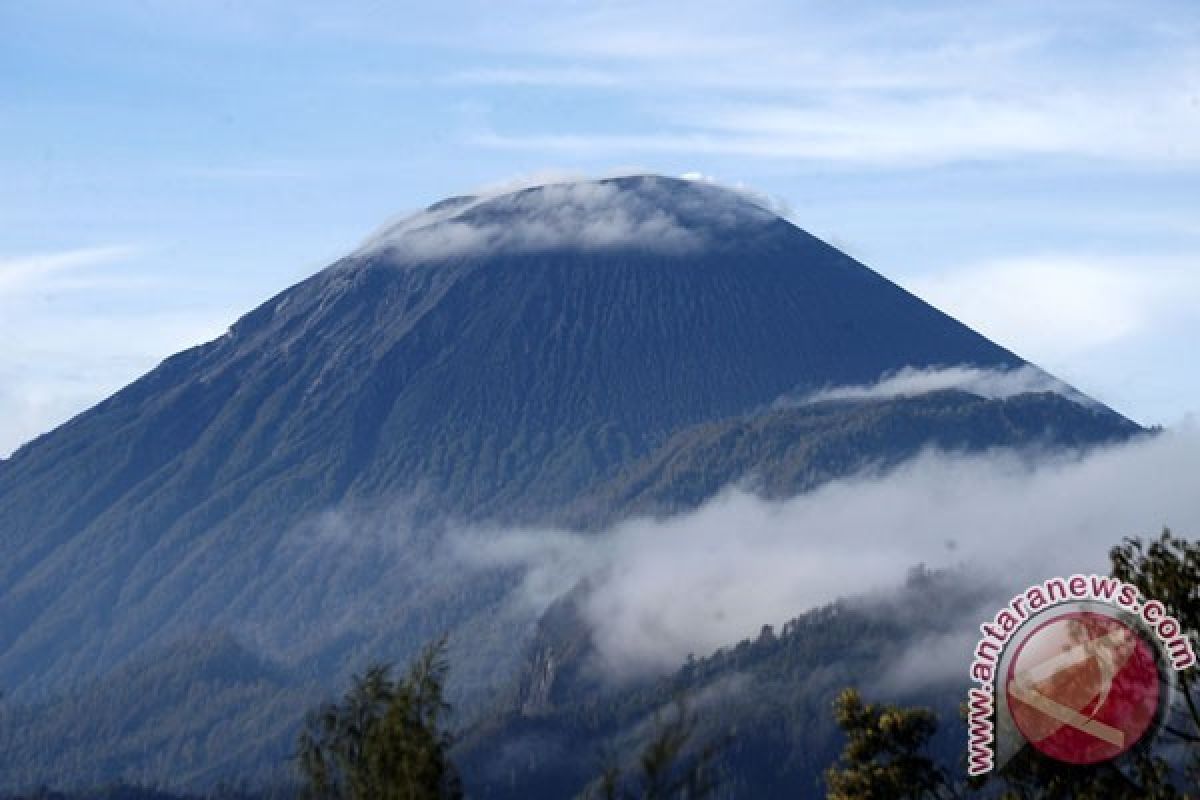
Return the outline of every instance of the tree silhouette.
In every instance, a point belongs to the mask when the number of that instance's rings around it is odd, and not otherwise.
[[[710,742],[697,748],[692,746],[696,728],[696,720],[682,700],[677,700],[672,717],[667,719],[657,718],[655,734],[638,756],[638,772],[626,776],[618,766],[609,766],[583,795],[584,800],[701,800],[712,795],[717,789],[715,762],[723,741]]]
[[[940,800],[957,796],[944,771],[922,752],[937,729],[936,715],[931,710],[865,703],[856,689],[844,689],[834,703],[835,719],[848,738],[840,761],[825,773],[829,800]]]
[[[302,775],[304,796],[315,800],[437,800],[461,798],[463,788],[447,754],[453,738],[441,727],[449,707],[443,699],[447,668],[444,637],[426,648],[412,664],[406,677],[398,682],[391,679],[388,665],[371,665],[363,675],[353,677],[352,685],[340,703],[331,703],[310,714],[298,743],[298,761]]]
[[[848,739],[840,761],[826,772],[829,799],[836,800],[883,798],[951,798],[978,793],[1007,800],[1176,800],[1183,796],[1165,759],[1145,750],[1135,751],[1120,765],[1110,762],[1092,767],[1078,767],[1053,761],[1026,747],[996,775],[957,783],[948,777],[949,773],[922,753],[936,729],[936,716],[927,709],[865,704],[855,689],[846,689],[835,702],[835,716]],[[1128,539],[1110,551],[1113,576],[1138,587],[1144,598],[1159,600],[1193,638],[1200,627],[1200,543],[1174,536],[1167,528],[1157,540]],[[1200,756],[1195,753],[1200,740],[1200,703],[1195,696],[1196,672],[1194,667],[1178,675],[1185,708],[1175,712],[1163,729],[1194,752],[1187,779],[1194,785],[1200,772]]]
[[[1170,529],[1164,529],[1160,537],[1145,544],[1137,539],[1128,539],[1110,551],[1113,576],[1138,587],[1144,597],[1159,600],[1167,610],[1193,638],[1200,629],[1200,542],[1192,542],[1173,535]],[[1200,743],[1200,700],[1196,696],[1197,670],[1194,666],[1177,674],[1177,683],[1184,707],[1175,711],[1165,725],[1165,731],[1193,749],[1193,771],[1200,767],[1200,754],[1195,754],[1196,745]]]

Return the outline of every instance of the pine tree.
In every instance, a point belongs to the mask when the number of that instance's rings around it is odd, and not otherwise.
[[[937,729],[936,715],[928,709],[908,709],[895,706],[865,703],[856,689],[845,689],[834,702],[835,718],[848,738],[840,762],[825,772],[829,800],[939,800],[956,796],[944,771],[922,752]]]
[[[583,796],[588,800],[701,800],[712,795],[717,788],[715,761],[723,742],[715,741],[698,747],[694,745],[696,719],[688,712],[684,701],[678,700],[673,715],[669,719],[657,718],[655,735],[641,751],[638,760],[638,771],[631,775],[623,775],[619,767],[609,766]]]
[[[331,703],[311,714],[299,738],[298,759],[303,781],[303,795],[312,800],[456,800],[463,796],[460,780],[447,754],[453,738],[443,729],[443,720],[449,709],[443,698],[447,669],[444,638],[424,649],[402,681],[393,681],[387,665],[371,665],[362,676],[356,676],[341,703]]]
[[[1144,598],[1158,600],[1191,636],[1195,648],[1195,638],[1200,629],[1200,541],[1193,542],[1174,536],[1169,529],[1164,529],[1160,537],[1145,544],[1140,539],[1128,539],[1110,551],[1113,576],[1138,587]],[[1165,725],[1165,732],[1193,749],[1193,778],[1200,777],[1200,707],[1200,698],[1196,697],[1197,669],[1193,667],[1178,673],[1177,681],[1184,708],[1175,710]]]
[[[835,703],[836,719],[848,738],[840,762],[826,772],[829,798],[838,800],[884,798],[946,798],[976,794],[1008,800],[1176,800],[1183,796],[1164,758],[1139,750],[1118,767],[1114,762],[1085,769],[1053,761],[1027,748],[990,778],[957,785],[947,777],[949,773],[921,753],[936,730],[936,717],[929,710],[865,704],[854,689],[846,689]],[[1200,542],[1189,542],[1165,530],[1160,537],[1147,543],[1131,538],[1111,550],[1112,576],[1138,587],[1144,598],[1158,599],[1193,637],[1200,628]],[[1184,708],[1175,711],[1163,729],[1195,753],[1200,742],[1200,700],[1195,696],[1197,673],[1194,667],[1178,675]],[[1188,781],[1194,785],[1200,775],[1200,752],[1193,756]]]

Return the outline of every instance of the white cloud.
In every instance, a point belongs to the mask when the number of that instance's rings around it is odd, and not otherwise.
[[[1200,260],[1120,259],[1050,255],[989,261],[919,277],[906,282],[916,294],[992,338],[1015,349],[1047,361],[1058,361],[1139,333],[1150,326],[1163,323],[1164,317],[1193,312],[1200,297]]]
[[[0,296],[51,289],[54,285],[53,281],[63,275],[95,267],[126,261],[142,252],[142,248],[132,245],[110,245],[12,257],[0,257]]]
[[[937,307],[1114,408],[1135,412],[1144,423],[1161,423],[1176,417],[1200,388],[1193,373],[1183,367],[1200,347],[1200,258],[1046,254],[996,260],[919,275],[904,282],[909,289]]]
[[[1002,604],[1000,600],[1026,587],[1005,586],[998,589],[995,600],[972,609],[960,609],[959,618],[951,631],[921,635],[891,663],[881,665],[882,669],[875,677],[870,693],[892,697],[928,687],[949,685],[964,686],[967,680],[967,667],[970,663],[979,638],[978,624],[991,618]],[[953,574],[948,579],[973,581],[973,576],[968,574]]]
[[[6,323],[0,330],[0,458],[4,458],[21,445],[59,425],[141,376],[169,355],[222,334],[229,322],[218,313],[190,310],[156,312],[148,310],[120,315],[86,314],[54,308],[17,309],[0,302],[0,315]],[[19,336],[9,333],[19,328]]]
[[[997,159],[1036,156],[1062,156],[1165,163],[1200,162],[1200,107],[1186,88],[1148,90],[1141,86],[1127,96],[1118,92],[1087,94],[1076,91],[993,95],[965,89],[890,96],[878,94],[821,96],[798,103],[737,104],[678,111],[679,122],[718,137],[718,151],[737,155],[871,163],[937,164],[974,159]]]
[[[706,6],[684,16],[610,7],[583,14],[547,15],[504,37],[505,67],[526,84],[558,85],[559,75],[584,74],[606,89],[615,85],[642,98],[648,122],[614,131],[552,126],[479,131],[470,141],[484,146],[591,156],[636,153],[682,153],[879,165],[941,164],[950,162],[1060,156],[1121,162],[1196,166],[1200,161],[1200,84],[1196,80],[1200,51],[1174,28],[1141,14],[1097,14],[1089,4],[1064,4],[1052,15],[1019,8],[980,11],[937,5],[903,13],[884,8],[847,20],[810,6],[794,7],[767,2],[741,13]],[[512,67],[515,52],[542,67]],[[1095,48],[1094,41],[1111,42],[1118,29],[1121,43]]]
[[[708,102],[676,103],[664,115],[670,124],[666,130],[615,133],[578,132],[478,133],[471,137],[472,143],[501,149],[609,156],[637,153],[678,153],[887,166],[927,166],[966,161],[1058,156],[1193,167],[1200,163],[1200,107],[1189,90],[1152,91],[1139,88],[1127,96],[1115,92],[1090,95],[1068,92],[1056,95],[996,97],[972,92],[907,94],[817,95],[798,103],[724,104]]]
[[[678,176],[682,180],[723,187],[728,190],[739,193],[751,202],[783,218],[789,218],[794,214],[794,210],[785,198],[768,194],[758,190],[740,181],[730,183],[719,180],[714,176],[695,170],[684,172]]]
[[[919,368],[907,367],[884,376],[875,383],[866,385],[834,387],[811,393],[795,400],[785,399],[778,405],[789,405],[841,400],[864,400],[917,395],[941,390],[956,389],[990,399],[1000,399],[1030,392],[1054,392],[1080,403],[1090,403],[1089,399],[1058,379],[1033,366],[1025,366],[1010,370],[994,370],[961,365],[941,368]]]
[[[586,250],[633,246],[643,249],[676,253],[695,250],[735,220],[766,220],[769,214],[763,204],[743,191],[706,184],[702,192],[668,198],[674,187],[652,176],[639,178],[634,186],[608,181],[553,182],[523,190],[513,188],[511,184],[476,196],[466,196],[409,217],[371,237],[359,253],[385,250],[400,261],[438,260],[486,250],[490,252],[535,251],[569,246]],[[675,211],[687,212],[693,219],[679,219]]]
[[[1008,591],[1056,573],[1105,569],[1107,548],[1129,535],[1155,533],[1165,523],[1192,537],[1200,527],[1200,504],[1191,485],[1200,469],[1200,432],[1188,428],[1079,456],[1045,457],[1034,463],[1010,451],[966,457],[930,452],[883,476],[869,474],[837,482],[786,502],[770,502],[732,490],[695,512],[661,521],[635,520],[603,534],[576,534],[559,531],[478,531],[461,535],[457,550],[477,567],[517,566],[525,573],[520,602],[537,609],[586,577],[592,585],[582,606],[605,670],[619,676],[673,668],[689,653],[703,654],[756,633],[763,623],[777,624],[835,598],[902,584],[909,567],[919,563],[966,568]],[[956,640],[939,644],[945,652],[956,647]]]
[[[219,315],[182,307],[174,293],[164,301],[163,289],[170,284],[140,263],[148,251],[142,246],[121,244],[0,258],[0,408],[0,458],[122,387],[170,354],[219,334],[227,324]],[[154,304],[135,303],[132,311],[124,303],[146,291],[154,292]]]

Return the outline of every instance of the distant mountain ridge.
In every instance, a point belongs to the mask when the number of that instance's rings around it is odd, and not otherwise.
[[[911,396],[886,397],[867,401],[828,401],[776,409],[702,423],[679,431],[651,453],[631,463],[576,502],[570,521],[582,526],[592,522],[612,521],[611,508],[625,514],[664,516],[695,509],[731,484],[742,483],[766,498],[780,499],[800,494],[829,481],[870,470],[881,473],[930,448],[951,452],[979,452],[1016,443],[1034,451],[1068,449],[1124,440],[1141,432],[1140,427],[1103,406],[1083,405],[1055,392],[1030,392],[1002,398],[986,398],[960,390],[942,390]]]
[[[451,198],[382,231],[356,252],[245,314],[223,337],[178,354],[100,404],[0,460],[0,686],[18,701],[75,687],[203,631],[230,631],[238,641],[280,660],[294,680],[333,680],[372,657],[402,658],[443,629],[451,630],[464,697],[484,697],[517,669],[530,631],[497,611],[513,576],[433,572],[440,519],[515,525],[571,518],[581,528],[635,513],[667,511],[700,503],[725,482],[759,474],[771,492],[788,493],[943,440],[957,446],[1081,446],[1129,437],[1139,428],[1115,413],[1044,394],[994,401],[959,394],[760,414],[783,395],[872,382],[899,369],[962,365],[1007,371],[1027,366],[1022,360],[739,193],[698,182],[640,176],[532,188],[494,196]],[[362,535],[362,509],[405,507],[376,517],[374,538]]]

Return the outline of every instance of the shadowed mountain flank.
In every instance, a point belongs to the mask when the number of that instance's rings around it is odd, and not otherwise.
[[[216,637],[233,673],[245,665],[253,698],[342,678],[372,656],[400,660],[441,631],[450,631],[459,696],[478,699],[510,679],[533,632],[504,610],[512,574],[468,575],[439,555],[440,534],[452,524],[525,525],[561,522],[589,530],[633,514],[662,514],[697,506],[729,482],[749,481],[771,497],[787,496],[869,465],[891,465],[925,448],[1076,447],[1128,437],[1139,428],[1111,411],[1063,393],[1041,392],[996,398],[953,389],[917,395],[778,405],[836,387],[863,387],[905,370],[959,367],[1006,374],[1032,366],[740,193],[699,182],[639,176],[541,186],[503,194],[451,198],[381,230],[358,250],[243,316],[222,337],[171,357],[148,374],[0,463],[0,684],[15,702],[30,703],[86,687],[96,698],[96,683],[194,637]],[[249,755],[217,750],[188,764],[194,785],[249,764]],[[111,773],[162,777],[134,746],[113,759]],[[238,720],[271,727],[250,708]]]

